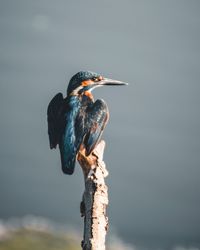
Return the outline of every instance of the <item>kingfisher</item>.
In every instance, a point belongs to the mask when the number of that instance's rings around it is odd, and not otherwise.
[[[101,74],[88,71],[80,71],[71,78],[68,85],[66,98],[64,98],[62,93],[56,94],[50,102],[47,110],[48,132],[49,137],[50,149],[56,148],[59,144],[62,170],[65,174],[71,175],[74,171],[77,156],[80,150],[84,148],[86,157],[90,155],[95,147],[98,143],[109,118],[109,111],[106,103],[102,98],[95,101],[91,91],[96,88],[103,86],[114,86],[127,85],[127,83],[103,77]]]

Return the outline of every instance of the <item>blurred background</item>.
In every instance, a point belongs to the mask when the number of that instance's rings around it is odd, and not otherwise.
[[[128,87],[115,88],[105,87],[94,91],[95,98],[103,98],[108,104],[110,111],[110,120],[103,137],[106,141],[105,160],[109,173],[107,180],[110,201],[108,211],[110,223],[109,238],[114,239],[116,249],[151,249],[196,250],[200,249],[200,118],[199,110],[200,104],[200,1],[196,0],[150,0],[126,0],[122,1],[108,0],[95,1],[89,0],[82,1],[24,0],[0,0],[0,156],[0,233],[2,240],[12,224],[29,216],[41,222],[42,218],[81,235],[83,226],[79,211],[79,205],[84,187],[82,172],[77,164],[74,175],[66,176],[61,171],[59,151],[50,151],[47,132],[46,109],[51,98],[58,92],[66,93],[67,85],[72,75],[81,70],[89,70],[100,73],[106,77],[125,81],[130,83]]]

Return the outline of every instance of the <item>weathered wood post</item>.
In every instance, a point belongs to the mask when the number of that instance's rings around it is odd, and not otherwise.
[[[96,147],[91,154],[87,157],[85,156],[84,151],[79,152],[78,157],[79,164],[82,168],[84,176],[85,185],[85,189],[80,207],[81,212],[81,216],[84,217],[84,229],[83,240],[81,244],[83,250],[105,250],[105,239],[108,227],[108,218],[106,215],[106,208],[108,204],[108,196],[107,187],[105,183],[104,178],[109,174],[103,161],[103,155],[105,146],[105,142],[101,141]]]

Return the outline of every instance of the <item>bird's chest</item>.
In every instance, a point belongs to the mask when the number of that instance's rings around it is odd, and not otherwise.
[[[71,129],[76,133],[74,134],[81,134],[85,132],[85,126],[87,119],[88,110],[92,104],[93,103],[91,99],[86,96],[81,96],[83,97],[75,97],[71,98],[68,107],[68,111],[66,114],[66,119],[67,127]]]
[[[83,123],[83,127],[85,123],[87,118],[88,112],[88,111],[93,103],[93,101],[89,98],[87,96],[83,96],[80,101],[79,113],[78,111],[77,115],[77,119],[79,123],[80,121]]]

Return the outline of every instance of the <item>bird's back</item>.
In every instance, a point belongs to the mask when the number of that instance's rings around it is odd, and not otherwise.
[[[67,105],[66,103],[66,108],[64,114],[65,126],[63,134],[61,136],[59,145],[60,149],[62,168],[63,172],[67,173],[68,174],[72,174],[74,170],[76,158],[76,156],[79,150],[86,132],[85,121],[86,121],[87,111],[88,107],[92,105],[93,102],[89,98],[85,96],[81,98],[77,96],[70,96],[66,98]]]

